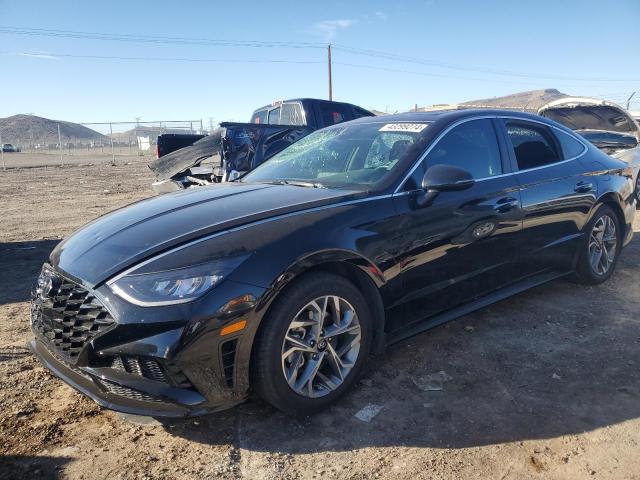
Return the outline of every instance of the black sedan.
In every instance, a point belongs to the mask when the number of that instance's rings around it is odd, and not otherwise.
[[[162,416],[186,416],[227,408],[246,399],[251,391],[285,412],[310,414],[334,402],[351,387],[369,357],[390,344],[552,279],[572,274],[581,283],[597,284],[612,276],[621,248],[631,240],[635,203],[630,169],[625,163],[611,158],[563,126],[541,117],[505,111],[467,111],[364,118],[320,130],[297,142],[238,181],[182,191],[145,200],[102,217],[69,236],[52,253],[39,278],[32,304],[33,351],[55,374],[102,405],[125,412]]]

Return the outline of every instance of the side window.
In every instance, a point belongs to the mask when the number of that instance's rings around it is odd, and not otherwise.
[[[353,108],[354,112],[354,119],[371,116],[371,113],[359,107],[355,107]]]
[[[306,125],[301,105],[298,103],[283,103],[281,107],[281,111],[280,124],[285,125],[291,125],[302,126]]]
[[[429,153],[425,160],[427,168],[439,164],[445,164],[463,168],[470,172],[474,178],[479,179],[498,175],[502,173],[501,157],[495,131],[490,119],[480,119],[468,121],[459,125],[446,134]]]
[[[560,161],[562,157],[557,150],[553,137],[547,128],[541,125],[533,124],[522,122],[506,122],[507,133],[513,147],[519,170],[522,170],[534,168],[551,164]]]
[[[269,111],[268,118],[268,124],[272,125],[276,125],[280,124],[280,107],[279,107]]]
[[[320,114],[322,118],[322,126],[328,126],[343,122],[350,119],[350,112],[348,106],[329,102],[322,102],[319,106]]]
[[[579,141],[569,134],[561,131],[558,131],[556,135],[560,143],[563,153],[563,159],[569,159],[574,158],[580,155],[585,151],[586,147]]]
[[[381,132],[374,140],[364,161],[364,168],[379,168],[381,167],[390,168],[405,154],[409,147],[414,141],[414,137],[404,134],[393,132]]]
[[[267,117],[267,110],[259,110],[255,112],[254,113],[250,123],[258,124],[262,124],[266,123]]]

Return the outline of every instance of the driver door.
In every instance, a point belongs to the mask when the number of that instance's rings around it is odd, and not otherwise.
[[[519,187],[514,175],[510,173],[504,145],[499,142],[493,119],[484,118],[465,121],[454,127],[431,146],[423,162],[408,181],[404,191],[394,198],[399,215],[395,244],[404,295],[400,301],[404,304],[403,325],[393,325],[392,329],[425,319],[472,300],[513,281],[519,276],[516,265],[520,251],[523,217]],[[417,188],[427,168],[437,164],[447,164],[462,168],[472,173],[475,183],[464,190],[440,192],[428,206],[420,207],[415,200],[425,192]]]

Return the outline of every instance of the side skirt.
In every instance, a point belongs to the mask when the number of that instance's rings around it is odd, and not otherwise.
[[[429,318],[423,321],[410,325],[406,328],[400,328],[387,334],[387,345],[393,344],[460,317],[512,296],[548,282],[571,274],[573,272],[557,272],[553,271],[534,275],[525,279],[508,286],[495,291],[478,299]]]

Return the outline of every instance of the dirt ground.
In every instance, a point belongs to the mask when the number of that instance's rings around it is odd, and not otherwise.
[[[18,152],[8,152],[4,153],[4,166],[8,169],[47,166],[61,166],[99,164],[111,164],[115,157],[115,164],[121,164],[128,162],[142,163],[150,161],[153,157],[152,152],[146,152],[144,157],[138,156],[135,149],[130,153],[128,148],[124,148],[120,147],[114,150],[113,157],[110,150],[107,146],[101,153],[94,153],[80,150],[63,151],[62,157],[56,151],[44,153]],[[2,163],[0,163],[0,168],[2,168]]]
[[[23,168],[0,172],[0,389],[0,478],[139,479],[165,478],[284,479],[340,478],[345,479],[395,478],[400,479],[640,479],[640,236],[624,251],[614,277],[602,286],[587,288],[559,280],[477,312],[395,346],[374,361],[357,387],[332,409],[306,420],[294,420],[255,399],[231,411],[194,419],[161,423],[151,419],[127,417],[102,409],[48,373],[30,354],[24,344],[30,338],[28,295],[41,264],[59,239],[93,218],[151,194],[151,174],[140,159],[113,167],[101,161],[92,166]],[[424,391],[424,375],[444,371],[442,390]],[[366,407],[379,413],[367,423],[354,416]]]

